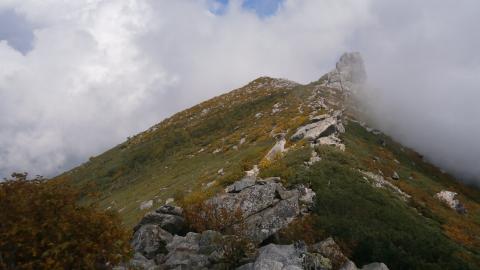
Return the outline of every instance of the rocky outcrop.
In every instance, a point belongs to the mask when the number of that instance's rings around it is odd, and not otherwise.
[[[463,204],[456,198],[457,194],[458,193],[446,190],[441,191],[435,195],[436,198],[441,201],[448,205],[448,206],[459,213],[464,214],[466,213],[466,210]]]
[[[135,253],[130,262],[122,266],[115,267],[116,270],[137,269],[233,269],[236,265],[241,270],[293,269],[324,270],[336,269],[351,270],[358,270],[354,263],[347,259],[332,238],[307,247],[302,241],[290,245],[264,244],[266,240],[288,225],[294,219],[309,212],[313,206],[316,193],[305,185],[298,185],[288,189],[281,184],[280,178],[258,179],[251,174],[227,187],[225,192],[218,194],[205,202],[211,209],[221,208],[230,213],[240,213],[239,219],[232,223],[226,219],[223,232],[208,230],[201,232],[187,232],[183,211],[180,207],[165,205],[146,215],[135,228],[133,238],[131,243]],[[367,268],[371,269],[385,269],[383,268]]]
[[[354,92],[365,83],[367,78],[364,63],[360,53],[356,52],[346,53],[342,55],[336,65],[336,68],[322,77],[321,80],[323,85],[331,88],[338,89],[347,93],[350,92]]]
[[[227,187],[226,192],[209,199],[206,203],[212,209],[220,209],[224,212],[229,213],[236,213],[241,216],[240,220],[235,218],[236,224],[225,224],[226,231],[240,231],[242,236],[250,239],[256,243],[260,243],[277,232],[279,230],[285,227],[295,218],[303,213],[306,213],[313,205],[314,192],[310,189],[302,185],[287,190],[280,182],[280,178],[256,179],[247,177]]]
[[[344,133],[345,129],[342,123],[341,117],[342,115],[341,111],[335,111],[332,115],[324,114],[312,117],[309,124],[303,126],[297,129],[297,131],[289,138],[293,141],[297,141],[303,139],[310,141],[314,145],[333,145],[343,150],[346,148],[341,142],[341,141],[338,137],[340,133]]]

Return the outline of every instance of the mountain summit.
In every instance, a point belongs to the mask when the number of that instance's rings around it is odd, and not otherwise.
[[[247,269],[357,269],[355,265],[368,265],[364,269],[412,269],[480,269],[480,193],[478,189],[468,187],[424,160],[420,154],[396,142],[386,134],[372,128],[357,115],[349,96],[368,86],[364,63],[359,53],[347,53],[341,56],[334,69],[314,82],[304,85],[283,79],[261,77],[242,87],[178,113],[78,167],[61,175],[87,192],[97,192],[99,205],[119,212],[127,226],[134,228],[133,246],[136,252],[134,262],[148,269],[205,269],[209,268],[228,269],[239,267]]]

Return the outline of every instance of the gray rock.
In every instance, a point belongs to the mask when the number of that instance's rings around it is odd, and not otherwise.
[[[162,206],[162,207],[153,212],[148,213],[144,216],[140,222],[134,229],[135,232],[142,226],[147,224],[151,224],[158,225],[163,229],[173,234],[182,234],[186,229],[186,225],[184,217],[176,214],[183,212],[180,210],[172,206]],[[174,214],[166,213],[164,212],[170,212]]]
[[[340,248],[331,237],[323,241],[312,245],[308,248],[308,251],[312,253],[317,253],[322,255],[330,260],[334,268],[337,268],[343,266],[348,260],[348,259],[342,252]]]
[[[256,180],[252,177],[246,177],[242,179],[227,187],[226,187],[225,191],[228,193],[240,192],[240,191],[244,190],[244,189],[252,186],[255,185]]]
[[[323,120],[308,124],[299,128],[290,138],[293,141],[297,141],[302,139],[306,139],[310,141],[313,141],[322,136],[328,136],[336,131],[336,127],[337,121],[336,117],[330,117]]]
[[[149,270],[155,268],[156,264],[155,264],[154,260],[149,260],[140,254],[139,253],[135,253],[133,258],[129,263],[127,269],[132,269]]]
[[[299,215],[300,211],[298,201],[298,194],[288,199],[279,201],[278,203],[273,206],[248,217],[239,225],[234,225],[234,230],[240,232],[241,235],[246,237],[256,243],[260,243],[274,234],[283,228],[284,228]]]
[[[342,55],[336,65],[336,68],[322,77],[323,84],[328,87],[338,89],[342,91],[349,92],[355,92],[357,88],[361,86],[365,83],[367,78],[363,60],[359,52],[353,52],[351,53],[346,53]]]
[[[268,178],[270,179],[259,180],[255,182],[249,180],[243,179],[234,183],[228,190],[239,191],[220,194],[210,199],[205,203],[213,209],[226,213],[231,213],[235,215],[235,219],[225,221],[225,226],[223,229],[227,232],[234,233],[248,238],[258,244],[288,225],[290,222],[300,214],[300,206],[307,211],[313,203],[314,192],[310,189],[304,187],[287,190],[280,182],[280,178]]]
[[[166,253],[166,245],[172,240],[173,236],[158,225],[151,224],[147,224],[140,227],[134,234],[132,241],[132,246],[134,251],[142,255],[148,259],[153,259],[157,254],[162,253]]]
[[[330,260],[318,254],[313,254],[309,253],[300,245],[280,245],[270,244],[259,249],[258,255],[254,262],[239,267],[237,270],[268,270],[272,269],[285,270],[299,270],[303,269],[322,270],[327,270],[331,269]]]
[[[358,270],[357,266],[352,261],[348,260],[348,261],[344,263],[345,264],[341,266],[339,270]]]
[[[394,171],[392,177],[392,179],[397,180],[401,179],[400,178],[400,177],[396,171]]]
[[[169,205],[164,205],[159,208],[155,210],[155,212],[160,213],[173,215],[182,216],[183,212],[183,210],[181,207]]]
[[[256,270],[265,269],[270,269],[264,266],[281,267],[277,269],[285,269],[288,267],[298,267],[298,269],[302,269],[303,260],[302,256],[304,252],[295,248],[294,245],[280,245],[270,244],[259,249],[259,254],[254,264],[254,268],[252,268]]]
[[[361,268],[361,270],[389,270],[389,269],[384,263],[380,263],[376,262],[374,263],[373,263],[366,265]]]

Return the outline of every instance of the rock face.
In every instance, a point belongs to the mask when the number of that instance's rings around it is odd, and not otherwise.
[[[345,92],[354,92],[365,83],[367,78],[364,63],[360,53],[356,52],[352,52],[350,53],[346,53],[342,55],[336,65],[335,69],[325,75],[321,80],[323,79],[323,85],[332,88],[338,89]]]
[[[287,226],[291,221],[302,213],[306,213],[313,204],[314,193],[311,189],[301,186],[288,190],[279,182],[280,178],[258,179],[258,180],[246,177],[226,188],[226,193],[220,194],[208,200],[206,203],[214,209],[221,209],[225,212],[230,213],[237,213],[241,216],[241,220],[236,224],[225,224],[227,230],[236,231],[241,231],[243,236],[248,238],[256,243],[260,243],[277,232],[279,230]]]
[[[435,197],[441,201],[445,203],[451,208],[458,212],[458,213],[465,214],[466,210],[462,203],[457,199],[456,200],[457,193],[452,191],[442,190],[442,191],[436,194]]]

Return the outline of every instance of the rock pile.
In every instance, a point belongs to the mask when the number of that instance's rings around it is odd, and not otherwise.
[[[224,233],[211,230],[207,230],[200,233],[194,232],[187,232],[187,227],[182,208],[169,205],[165,205],[147,214],[134,229],[132,244],[135,253],[133,258],[127,265],[115,267],[116,270],[137,269],[232,269],[235,265],[240,270],[299,269],[328,270],[333,269],[356,270],[356,265],[345,257],[338,246],[331,238],[310,246],[306,245],[301,241],[291,245],[264,244],[265,240],[276,234],[280,229],[284,228],[294,219],[309,212],[314,203],[315,193],[309,188],[302,185],[298,185],[290,189],[285,188],[281,183],[279,178],[258,179],[252,176],[248,176],[227,187],[224,192],[217,195],[205,202],[211,207],[219,207],[227,211],[234,212],[240,210],[241,215],[239,223],[226,224]],[[387,269],[389,268],[367,268],[369,269]]]

